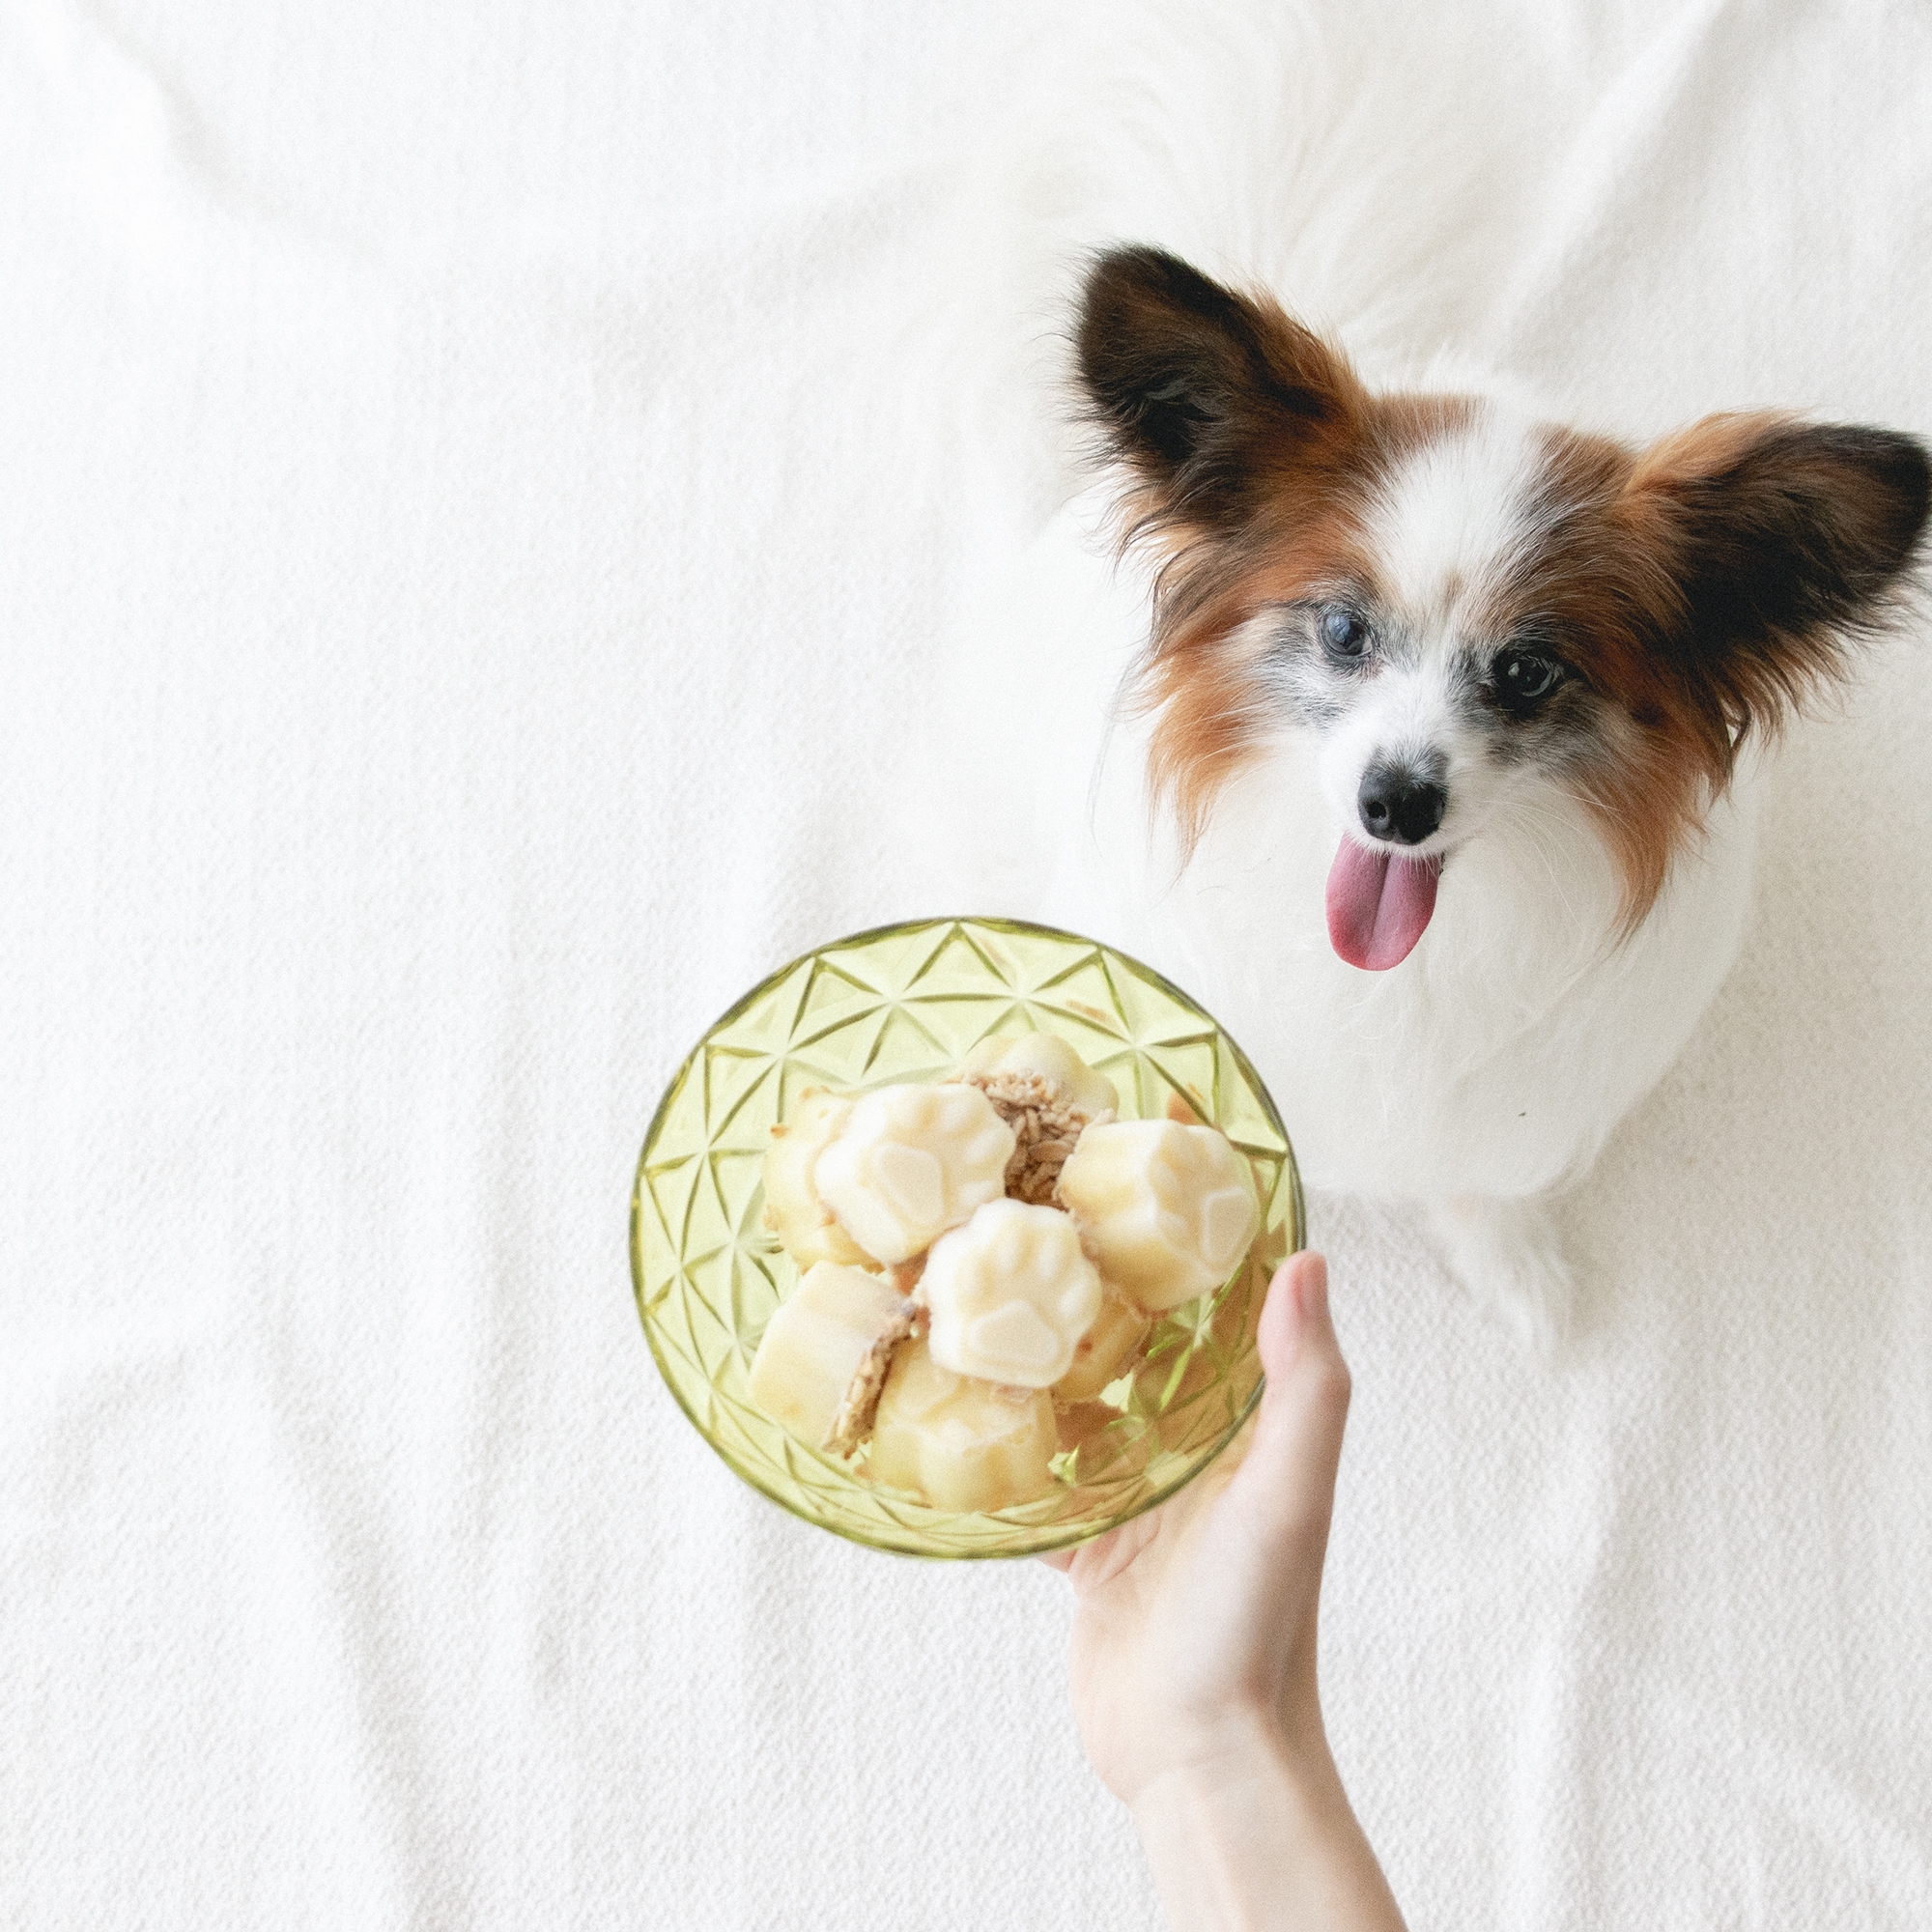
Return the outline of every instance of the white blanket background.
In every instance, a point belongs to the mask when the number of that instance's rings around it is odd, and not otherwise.
[[[1040,1565],[929,1567],[843,1547],[739,1486],[660,1389],[631,1302],[624,1236],[633,1161],[659,1091],[700,1031],[751,982],[807,946],[881,920],[980,905],[909,837],[903,800],[932,765],[974,600],[1016,567],[1073,483],[1045,386],[1065,249],[1138,230],[1231,270],[1306,274],[1306,302],[1360,347],[1486,356],[1594,424],[1645,433],[1718,407],[1784,404],[1932,433],[1932,25],[1922,8],[1765,4],[1215,7],[334,0],[0,0],[0,1924],[25,1932],[279,1927],[1107,1928],[1160,1922],[1125,1816],[1087,1775],[1065,1704],[1065,1585]],[[1932,662],[1923,631],[1882,648],[1845,708],[1794,733],[1776,769],[1754,933],[1688,1055],[1563,1209],[1586,1283],[1581,1333],[1553,1365],[1532,1364],[1461,1300],[1403,1216],[1317,1203],[1357,1384],[1323,1630],[1332,1735],[1366,1823],[1418,1929],[1932,1925]]]

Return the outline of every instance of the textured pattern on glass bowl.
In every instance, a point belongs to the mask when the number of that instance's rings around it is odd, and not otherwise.
[[[1293,1156],[1272,1102],[1244,1056],[1201,1009],[1159,975],[1107,947],[1046,927],[991,918],[923,921],[862,933],[813,952],[770,977],[724,1016],[691,1054],[660,1102],[640,1157],[632,1211],[633,1280],[645,1334],[668,1385],[692,1420],[734,1472],[802,1519],[871,1548],[951,1558],[1030,1555],[1086,1540],[1171,1495],[1232,1439],[1261,1392],[1255,1326],[1272,1270],[1304,1240],[1304,1209]],[[1224,1130],[1251,1162],[1263,1211],[1262,1232],[1227,1285],[1156,1320],[1141,1364],[1090,1402],[1063,1412],[1055,1493],[1005,1512],[958,1516],[867,1483],[851,1467],[794,1439],[749,1401],[748,1371],[767,1321],[797,1277],[794,1264],[762,1224],[761,1165],[773,1126],[810,1086],[850,1090],[946,1077],[980,1039],[1053,1030],[1120,1089],[1122,1118],[1157,1118],[1176,1096]]]

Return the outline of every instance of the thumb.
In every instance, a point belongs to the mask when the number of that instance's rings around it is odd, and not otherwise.
[[[1229,1488],[1243,1491],[1238,1507],[1267,1541],[1277,1544],[1312,1539],[1324,1546],[1350,1394],[1350,1378],[1329,1317],[1326,1263],[1320,1254],[1305,1251],[1290,1258],[1274,1276],[1257,1334],[1266,1383],[1251,1448]]]

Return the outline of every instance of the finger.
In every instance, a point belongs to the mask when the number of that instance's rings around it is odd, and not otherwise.
[[[1320,1255],[1305,1252],[1293,1258],[1276,1273],[1260,1324],[1260,1343],[1267,1381],[1251,1451],[1235,1481],[1243,1488],[1242,1506],[1271,1540],[1311,1534],[1325,1536],[1350,1399],[1350,1377],[1328,1314],[1325,1263]]]
[[[1285,1380],[1305,1347],[1339,1361],[1340,1351],[1329,1314],[1325,1257],[1306,1249],[1288,1258],[1273,1277],[1259,1326],[1258,1339],[1264,1369],[1270,1382]]]
[[[1263,1359],[1272,1388],[1279,1391],[1274,1415],[1298,1417],[1324,1437],[1333,1435],[1336,1454],[1350,1392],[1350,1378],[1330,1316],[1326,1259],[1318,1253],[1305,1252],[1293,1257],[1278,1273],[1263,1317],[1275,1314],[1273,1332],[1263,1340]]]
[[[1070,1569],[1076,1553],[1071,1548],[1043,1553],[1037,1560],[1064,1574]]]

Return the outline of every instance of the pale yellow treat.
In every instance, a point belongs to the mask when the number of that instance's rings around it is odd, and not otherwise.
[[[1148,1309],[1163,1312],[1219,1286],[1232,1272],[1255,1236],[1260,1218],[1249,1165],[1223,1134],[1212,1128],[1160,1120],[1097,1123],[1086,1129],[1059,1178],[1059,1197],[1078,1222],[1087,1246],[1107,1281]]]
[[[1055,1402],[1072,1404],[1092,1401],[1123,1373],[1148,1333],[1151,1321],[1145,1309],[1111,1290],[1105,1293],[1099,1313],[1075,1349],[1072,1365],[1052,1387]]]
[[[880,1395],[894,1357],[910,1337],[925,1333],[927,1312],[923,1302],[906,1295],[895,1315],[876,1337],[859,1364],[822,1445],[838,1456],[850,1456],[870,1434]]]
[[[999,1510],[1045,1495],[1055,1487],[1049,1462],[1059,1448],[1054,1407],[1048,1391],[1001,1386],[953,1374],[933,1361],[925,1341],[908,1342],[895,1356],[877,1407],[868,1468],[874,1481],[921,1495],[932,1507],[962,1513]]]
[[[1003,1074],[1036,1076],[1070,1106],[1092,1118],[1118,1111],[1119,1095],[1111,1080],[1087,1066],[1066,1041],[1051,1032],[1038,1031],[1013,1038],[992,1037],[980,1041],[969,1051],[961,1065],[961,1077],[982,1080]]]
[[[808,1270],[769,1321],[753,1363],[748,1385],[752,1401],[797,1438],[814,1448],[826,1446],[856,1377],[881,1336],[901,1319],[907,1303],[880,1275],[822,1261]]]
[[[1100,1277],[1081,1247],[1078,1231],[1068,1215],[1055,1208],[1004,1199],[981,1206],[964,1225],[942,1236],[930,1249],[920,1291],[930,1312],[929,1350],[935,1363],[956,1374],[1027,1388],[1048,1388],[1068,1371],[1078,1343],[1101,1309]]]
[[[1015,1148],[1006,1169],[1005,1191],[1008,1197],[1035,1205],[1053,1206],[1060,1171],[1084,1130],[1094,1119],[1112,1119],[1118,1096],[1110,1081],[1087,1068],[1063,1038],[1043,1032],[1022,1037],[982,1040],[968,1053],[957,1078],[981,1090],[1015,1136]]]
[[[776,1233],[786,1251],[805,1269],[821,1261],[860,1265],[868,1258],[838,1223],[819,1196],[813,1173],[820,1153],[844,1124],[853,1104],[824,1089],[810,1089],[801,1097],[784,1123],[772,1129],[774,1139],[763,1160],[764,1225]]]
[[[858,1246],[880,1263],[895,1264],[909,1260],[948,1229],[965,1221],[980,1205],[1001,1197],[1015,1138],[982,1092],[969,1085],[942,1084],[883,1087],[856,1100],[836,1136],[818,1156],[813,1173],[818,1195]]]

